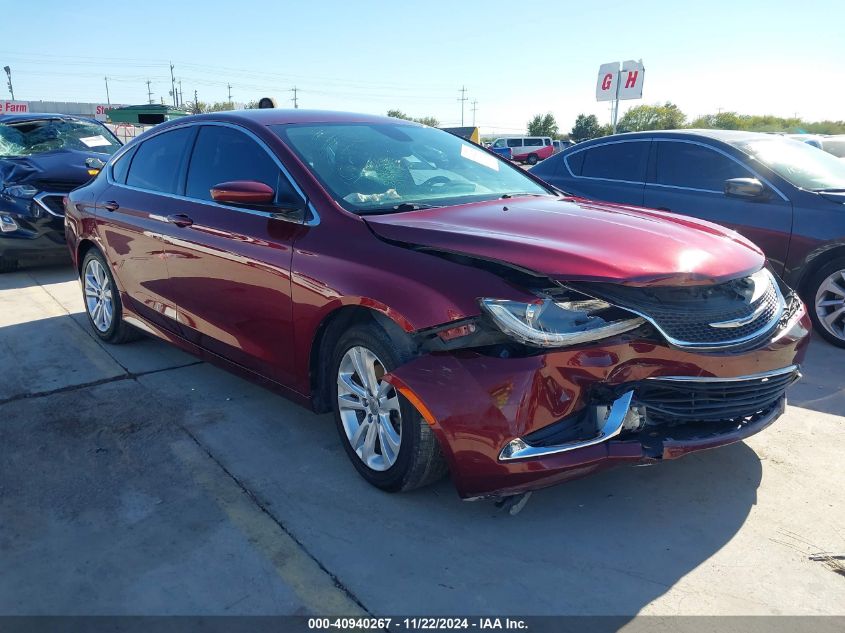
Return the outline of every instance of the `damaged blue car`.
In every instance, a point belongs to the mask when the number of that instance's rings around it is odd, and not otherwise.
[[[8,272],[16,269],[22,260],[68,255],[64,235],[64,215],[63,198],[70,191],[84,184],[96,175],[111,155],[120,148],[121,143],[106,126],[95,120],[59,114],[14,114],[0,116],[0,272]]]

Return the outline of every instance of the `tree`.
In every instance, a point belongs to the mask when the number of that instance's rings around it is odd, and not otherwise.
[[[591,115],[579,114],[570,133],[571,140],[578,142],[594,138],[605,135],[602,130],[595,115]]]
[[[204,111],[208,112],[229,111],[234,110],[234,105],[230,102],[227,101],[223,102],[216,102],[212,104],[208,105]]]
[[[628,110],[619,122],[617,129],[621,132],[629,132],[649,130],[666,130],[684,127],[686,120],[686,116],[679,107],[667,101],[664,105],[640,105]]]
[[[559,130],[558,125],[554,117],[550,112],[544,115],[538,113],[528,122],[527,129],[529,136],[546,136],[553,137],[557,135]]]
[[[417,118],[412,117],[397,109],[391,109],[387,111],[387,116],[389,117],[412,121],[417,122],[432,127],[439,127],[440,123],[438,119],[432,116],[428,116]]]

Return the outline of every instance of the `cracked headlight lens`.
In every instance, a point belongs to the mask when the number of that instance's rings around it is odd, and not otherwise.
[[[512,338],[527,345],[542,347],[560,347],[584,343],[611,337],[634,329],[645,323],[644,319],[600,300],[589,299],[570,301],[557,301],[545,296],[534,302],[520,302],[488,298],[481,299],[481,306],[492,318],[497,327]]]

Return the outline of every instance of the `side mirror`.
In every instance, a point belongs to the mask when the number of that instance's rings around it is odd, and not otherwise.
[[[227,204],[245,204],[268,205],[272,204],[275,196],[275,192],[273,188],[264,183],[256,181],[231,181],[215,185],[210,191],[212,199],[217,202]]]
[[[757,178],[735,178],[726,180],[724,184],[724,191],[725,195],[732,197],[750,199],[758,199],[764,196],[766,189],[764,185]]]

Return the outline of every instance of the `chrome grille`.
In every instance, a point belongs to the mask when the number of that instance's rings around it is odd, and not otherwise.
[[[608,284],[578,284],[578,289],[636,313],[650,321],[669,342],[680,347],[715,349],[745,344],[762,337],[776,326],[785,308],[785,302],[775,279],[767,270],[756,275],[709,286],[659,287],[632,287]],[[755,291],[755,282],[767,284],[761,292]]]

